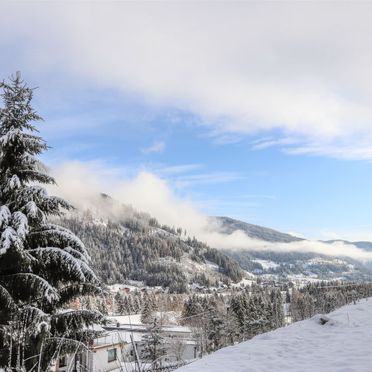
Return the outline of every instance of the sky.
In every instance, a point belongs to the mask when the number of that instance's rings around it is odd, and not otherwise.
[[[45,121],[38,127],[51,148],[43,157],[44,162],[60,176],[67,173],[71,179],[87,172],[94,173],[103,192],[111,190],[114,182],[133,186],[125,191],[132,196],[134,184],[142,193],[133,198],[134,205],[146,210],[151,196],[173,206],[186,205],[204,215],[224,215],[313,239],[372,240],[372,73],[372,26],[370,19],[372,4],[364,2],[188,2],[98,1],[4,2],[0,3],[0,78],[5,78],[19,70],[29,85],[36,87],[34,105]],[[166,191],[167,198],[162,199],[156,188]],[[156,215],[159,209],[148,209]],[[87,176],[87,182],[96,182]]]

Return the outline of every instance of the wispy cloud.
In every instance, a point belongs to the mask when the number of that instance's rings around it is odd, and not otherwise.
[[[323,156],[345,160],[357,160],[372,161],[372,143],[368,137],[360,138],[354,137],[350,139],[320,140],[309,141],[304,138],[288,137],[267,137],[262,139],[258,139],[251,142],[251,150],[264,150],[270,148],[276,148],[285,153],[291,155],[300,155]]]
[[[191,187],[199,185],[215,184],[232,182],[237,180],[241,180],[247,177],[243,174],[238,172],[222,171],[212,171],[202,170],[206,165],[199,163],[193,163],[189,164],[168,165],[164,164],[151,164],[142,166],[144,171],[156,174],[165,179],[168,179],[172,184],[178,188],[182,188]],[[250,197],[264,197],[266,196],[252,195]],[[242,197],[248,197],[246,195]]]
[[[276,198],[276,196],[275,195],[263,194],[245,194],[241,195],[235,196],[235,199],[240,199],[238,200],[247,199],[266,199],[275,200]]]
[[[199,207],[204,211],[209,210],[212,215],[216,214],[216,211],[220,211],[218,214],[227,215],[221,211],[228,210],[235,211],[228,214],[229,217],[233,217],[236,216],[237,212],[243,208],[246,212],[250,208],[256,208],[262,206],[262,202],[250,200],[245,200],[237,201],[239,200],[221,199],[204,199],[200,200],[194,200],[195,205]],[[246,215],[244,218],[247,219]]]
[[[366,141],[361,141],[358,143],[353,144],[335,143],[335,142],[326,144],[322,143],[313,143],[296,146],[292,148],[286,148],[284,151],[289,154],[294,155],[308,155],[325,156],[339,159],[348,160],[359,160],[372,161],[372,143],[366,143]]]
[[[372,225],[367,225],[365,226],[361,226],[357,227],[352,230],[344,229],[342,231],[338,230],[331,229],[320,231],[320,239],[325,240],[345,240],[353,242],[354,241],[372,241]]]
[[[158,172],[164,175],[174,175],[184,173],[188,173],[194,171],[203,167],[203,164],[195,163],[197,164],[184,164],[168,166],[159,167]]]
[[[182,187],[193,186],[203,184],[210,184],[225,183],[235,181],[239,179],[243,179],[244,177],[242,174],[234,172],[210,172],[206,173],[202,173],[184,175],[174,178],[173,181],[177,187]]]
[[[283,146],[289,145],[298,144],[298,139],[292,138],[286,137],[288,138],[275,138],[277,139],[269,138],[259,139],[252,142],[252,144],[251,148],[254,150],[263,150],[272,147]]]
[[[144,154],[155,153],[159,153],[163,152],[166,146],[165,142],[163,141],[159,141],[155,142],[149,146],[141,149],[141,152]]]
[[[7,48],[11,45],[22,45],[22,53],[15,54],[28,68],[42,76],[59,72],[86,79],[99,85],[137,94],[153,104],[166,105],[196,113],[211,130],[220,133],[222,142],[233,142],[247,134],[279,131],[286,137],[302,138],[306,145],[288,149],[291,154],[306,154],[358,159],[370,159],[372,142],[372,78],[369,72],[372,64],[372,50],[369,46],[372,27],[369,15],[372,10],[371,2],[258,2],[176,2],[171,4],[155,2],[2,2],[0,29],[0,48]],[[8,49],[2,49],[2,67],[6,61],[14,69],[14,55],[9,56]],[[264,142],[256,148],[272,146],[276,143]],[[338,143],[344,143],[343,151],[336,151]],[[358,144],[358,138],[363,138],[364,144],[362,150]]]

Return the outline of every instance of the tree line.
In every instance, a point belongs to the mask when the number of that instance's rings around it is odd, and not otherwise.
[[[354,283],[338,281],[310,283],[299,290],[288,284],[281,287],[264,287],[257,285],[231,290],[222,294],[215,291],[201,295],[196,293],[186,295],[182,294],[146,293],[134,292],[127,294],[118,292],[115,296],[115,305],[112,311],[122,314],[141,313],[141,319],[144,323],[149,325],[149,332],[156,333],[148,338],[154,341],[153,337],[160,342],[161,338],[161,326],[168,323],[165,314],[165,319],[161,319],[161,313],[174,312],[182,315],[176,321],[191,328],[199,346],[200,356],[213,352],[223,347],[246,341],[259,334],[273,330],[293,322],[303,320],[320,313],[327,313],[347,304],[372,296],[372,283]],[[159,353],[163,352],[162,345],[157,344]]]
[[[309,283],[301,289],[294,289],[292,293],[291,300],[290,311],[293,321],[303,320],[319,313],[323,314],[328,313],[344,305],[355,302],[362,298],[367,298],[372,296],[372,284],[368,282],[364,283],[363,282],[357,283],[338,281],[327,282]]]

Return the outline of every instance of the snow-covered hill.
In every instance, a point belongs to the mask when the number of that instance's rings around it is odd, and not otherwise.
[[[304,240],[303,239],[289,234],[283,233],[273,229],[257,225],[252,224],[224,216],[217,216],[213,219],[216,219],[220,226],[220,231],[226,234],[230,234],[238,230],[242,231],[247,234],[251,238],[275,243],[280,242],[285,243]]]
[[[300,372],[368,372],[372,371],[372,297],[359,303],[345,306],[325,316],[318,315],[310,319],[295,323],[287,327],[257,336],[251,340],[240,344],[222,349],[177,371],[184,372],[223,372],[227,371],[240,372],[268,372],[273,371]]]
[[[328,246],[329,251],[317,252],[304,248],[308,248],[317,243],[268,228],[225,217],[214,217],[219,225],[219,231],[224,234],[231,234],[238,231],[245,233],[249,238],[253,239],[250,246],[233,249],[224,249],[223,252],[238,262],[243,269],[256,275],[265,277],[266,279],[285,278],[289,280],[310,280],[314,279],[327,280],[372,280],[372,262],[360,261],[347,256],[340,256],[333,244],[342,243],[350,246],[359,248],[363,251],[371,251],[372,243],[368,242],[324,241],[324,249]],[[299,245],[302,249],[292,250],[278,250],[275,245],[280,243],[291,244],[293,248]],[[262,249],[262,243],[267,243],[271,244],[272,249]],[[334,248],[335,253],[330,255]]]
[[[85,244],[90,254],[95,271],[105,284],[125,283],[129,280],[141,281],[146,285],[152,287],[160,286],[166,288],[171,292],[183,293],[187,291],[189,286],[206,287],[214,287],[222,284],[237,283],[248,276],[233,259],[219,251],[193,238],[188,237],[181,228],[177,229],[165,225],[161,225],[153,218],[147,214],[136,211],[132,207],[120,204],[106,195],[102,195],[98,202],[101,210],[76,210],[56,220],[55,222],[73,231]]]

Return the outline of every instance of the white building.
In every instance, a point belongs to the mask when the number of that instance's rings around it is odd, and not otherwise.
[[[80,353],[59,358],[56,363],[55,370],[57,372],[104,372],[120,370],[124,363],[128,361],[132,348],[129,334],[120,332],[112,331],[94,340],[93,345],[87,350]],[[142,339],[135,335],[133,335],[134,342],[138,342]]]
[[[95,339],[93,345],[87,350],[81,353],[60,358],[56,363],[54,370],[56,372],[98,372],[121,371],[135,371],[138,360],[135,356],[137,351],[139,360],[145,345],[142,338],[147,332],[146,326],[142,324],[119,324],[104,328],[106,332],[102,337]],[[161,361],[164,364],[168,364],[184,362],[198,358],[198,349],[197,344],[192,336],[192,332],[188,327],[169,325],[162,328],[162,332],[165,342],[166,353]],[[138,361],[141,364],[145,361]]]

